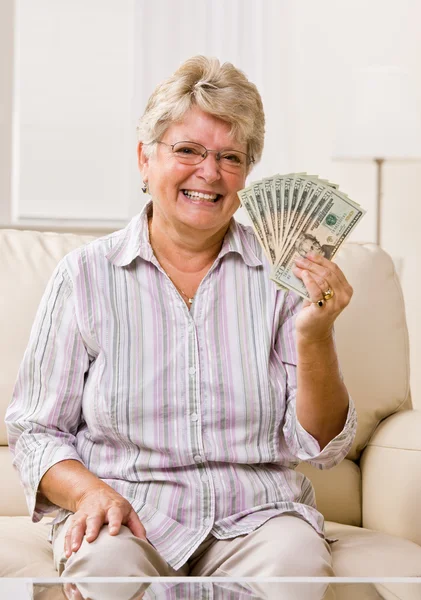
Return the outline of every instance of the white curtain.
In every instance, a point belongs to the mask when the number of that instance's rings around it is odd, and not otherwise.
[[[149,96],[160,81],[171,74],[185,59],[196,54],[212,55],[234,63],[258,86],[263,98],[267,120],[266,146],[262,162],[252,173],[252,179],[288,170],[286,124],[288,57],[286,50],[289,33],[287,0],[93,0],[16,0],[15,24],[16,28],[12,191],[13,195],[12,219],[15,224],[99,226],[118,228],[141,209],[145,199],[140,190],[141,180],[136,161],[136,124]]]
[[[244,71],[250,80],[256,84],[262,96],[266,115],[266,143],[261,163],[255,167],[249,178],[253,180],[279,172],[288,172],[288,155],[286,129],[287,117],[286,113],[288,65],[287,45],[290,32],[288,25],[288,2],[281,0],[172,0],[137,0],[135,6],[135,88],[133,112],[137,117],[142,114],[148,98],[157,84],[174,72],[183,61],[194,55],[200,54],[217,57],[221,62],[228,61]],[[131,208],[133,213],[139,209],[139,201],[134,192],[140,181],[136,174],[132,179],[134,204]],[[241,208],[237,216],[241,220],[247,220]]]
[[[127,220],[130,194],[131,127],[130,100],[133,94],[133,1],[99,0],[36,0],[16,0],[16,8],[13,179],[13,219],[19,223],[68,223],[113,226]]]

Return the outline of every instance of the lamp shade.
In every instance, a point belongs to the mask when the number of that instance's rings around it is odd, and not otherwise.
[[[333,159],[371,159],[375,158],[392,159],[421,159],[421,113],[417,105],[416,95],[409,74],[396,67],[381,66],[362,69],[353,72],[352,89],[342,105],[343,113],[338,128],[333,154]]]

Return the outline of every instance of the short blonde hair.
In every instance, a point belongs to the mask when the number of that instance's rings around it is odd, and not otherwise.
[[[138,124],[137,131],[139,141],[148,144],[161,139],[167,129],[172,123],[180,121],[188,110],[194,105],[231,125],[230,133],[237,141],[247,143],[247,152],[257,163],[260,159],[263,150],[265,127],[265,119],[262,101],[256,86],[248,80],[244,73],[228,62],[221,64],[217,58],[210,58],[198,55],[184,62],[171,77],[159,84],[149,98],[145,111]],[[145,148],[146,153],[150,155],[153,147]]]

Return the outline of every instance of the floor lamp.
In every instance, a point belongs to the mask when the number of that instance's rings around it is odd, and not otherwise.
[[[382,222],[382,168],[385,161],[394,160],[404,161],[421,160],[421,112],[417,104],[417,99],[408,73],[396,67],[380,66],[355,70],[352,79],[352,89],[342,106],[343,112],[341,121],[339,125],[332,157],[335,160],[370,160],[376,162],[377,176],[376,231],[375,243],[381,246]]]

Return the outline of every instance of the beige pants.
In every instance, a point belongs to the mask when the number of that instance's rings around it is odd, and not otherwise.
[[[74,578],[95,577],[160,577],[189,576],[204,577],[208,576],[223,577],[287,577],[304,576],[325,577],[334,576],[329,544],[303,519],[290,515],[281,515],[270,519],[252,533],[225,540],[219,540],[209,535],[190,558],[187,564],[176,571],[165,561],[151,544],[133,536],[129,529],[123,525],[118,536],[109,536],[107,525],[103,527],[97,539],[90,544],[84,540],[79,550],[67,560],[64,554],[64,539],[69,520],[56,530],[53,542],[55,566],[61,576]],[[253,583],[248,584],[255,596],[237,594],[228,590],[225,597],[223,590],[216,590],[221,598],[261,598],[273,600],[320,600],[334,597],[333,592],[324,584]],[[137,597],[141,590],[139,584],[131,583],[119,587],[118,594],[108,586],[103,587],[98,584],[79,584],[79,589],[82,595],[96,600],[110,598],[128,599]],[[153,588],[159,598],[183,598],[169,589],[160,593],[158,584],[152,584],[145,597],[154,597]]]

